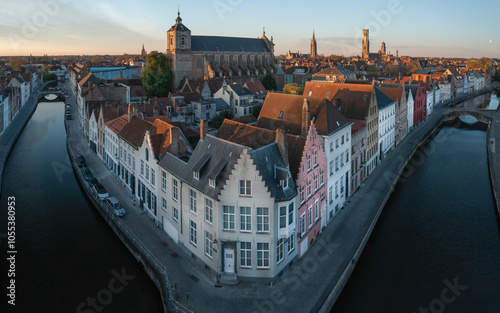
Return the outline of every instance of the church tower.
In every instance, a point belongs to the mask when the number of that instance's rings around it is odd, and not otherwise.
[[[381,46],[381,50],[380,51],[382,56],[384,56],[388,53],[385,52],[387,52],[386,50],[386,46],[385,42],[382,42]]]
[[[317,43],[315,37],[315,33],[313,30],[313,36],[311,40],[310,53],[310,57],[312,58],[316,58],[318,56],[317,53]]]
[[[368,29],[364,29],[363,32],[362,51],[362,58],[365,59],[369,59],[369,31]]]
[[[191,36],[191,32],[187,27],[182,24],[182,19],[180,16],[180,12],[178,12],[178,17],[176,18],[176,22],[167,32],[167,57],[169,61],[169,65],[172,71],[174,84],[172,86],[174,90],[178,88],[183,78],[189,76],[192,70]]]
[[[142,46],[141,55],[144,59],[144,61],[147,55],[146,50],[145,52],[144,43]]]

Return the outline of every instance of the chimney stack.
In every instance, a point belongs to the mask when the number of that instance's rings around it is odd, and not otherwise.
[[[288,159],[288,155],[287,144],[286,135],[285,131],[281,129],[277,129],[276,132],[275,138],[275,142],[277,142],[280,153],[283,159],[286,166],[290,165],[289,164]]]
[[[202,119],[200,123],[200,139],[203,140],[205,138],[208,131],[208,123],[206,119]]]
[[[307,136],[308,130],[310,123],[311,119],[310,114],[310,105],[309,100],[308,98],[304,98],[302,110],[302,122],[301,135],[303,136]]]
[[[133,111],[134,109],[132,104],[130,103],[129,102],[128,109],[128,122],[130,123],[132,121],[133,115]]]

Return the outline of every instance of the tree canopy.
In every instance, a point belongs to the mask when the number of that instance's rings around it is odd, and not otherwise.
[[[25,66],[26,62],[24,59],[19,57],[20,58],[9,58],[8,62],[10,67],[13,71],[17,71],[21,70],[21,68]]]
[[[150,97],[161,97],[167,95],[171,85],[172,75],[170,69],[167,65],[167,59],[165,55],[156,51],[151,51],[147,56],[147,66],[145,67],[144,72],[142,79],[142,83],[147,92]]]
[[[291,94],[292,93],[296,94],[301,95],[303,94],[304,88],[300,87],[295,83],[291,83],[293,84],[286,84],[283,89],[283,92],[287,94]]]
[[[219,129],[225,119],[230,119],[234,118],[234,114],[231,113],[230,110],[225,110],[227,111],[223,111],[219,114],[213,117],[209,123],[210,126],[215,128]]]
[[[479,59],[473,58],[469,60],[468,59],[467,66],[469,68],[479,68],[488,70],[492,67],[490,58],[483,57]]]
[[[263,79],[262,83],[266,90],[277,90],[277,85],[275,80],[272,76],[271,74],[266,74],[266,75]]]

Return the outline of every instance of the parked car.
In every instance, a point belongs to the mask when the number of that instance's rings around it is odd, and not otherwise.
[[[96,185],[99,184],[98,180],[94,177],[90,177],[92,178],[88,179],[88,183],[90,188],[94,188],[92,187]]]
[[[89,180],[94,177],[91,172],[89,168],[85,166],[86,167],[82,167],[82,171],[87,181],[88,180]]]
[[[66,115],[66,119],[69,120],[73,119],[71,117],[71,113],[67,113]]]
[[[99,197],[101,201],[106,199],[109,195],[107,191],[104,186],[103,186],[99,183],[92,185],[92,191]]]
[[[77,159],[78,165],[80,167],[86,167],[87,165],[85,158],[83,156],[79,155]]]
[[[105,201],[106,205],[110,208],[115,215],[120,217],[124,216],[125,212],[125,210],[121,205],[117,198],[112,196],[105,199]]]

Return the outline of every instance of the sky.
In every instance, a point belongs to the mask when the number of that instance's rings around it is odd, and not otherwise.
[[[500,58],[500,43],[498,17],[500,10],[500,0],[478,0],[474,1],[456,0],[355,0],[348,1],[324,0],[295,1],[227,0],[186,0],[182,1],[98,0],[77,1],[71,0],[0,0],[0,56],[31,55],[139,54],[143,43],[147,52],[154,50],[166,52],[166,32],[175,22],[179,8],[184,25],[190,29],[193,35],[210,35],[257,38],[261,36],[264,26],[267,38],[273,36],[276,55],[290,51],[308,53],[313,30],[316,35],[318,54],[329,55],[333,54],[349,56],[361,54],[362,28],[370,29],[370,52],[378,52],[382,42],[386,42],[387,50],[394,54],[422,57],[491,57]]]

